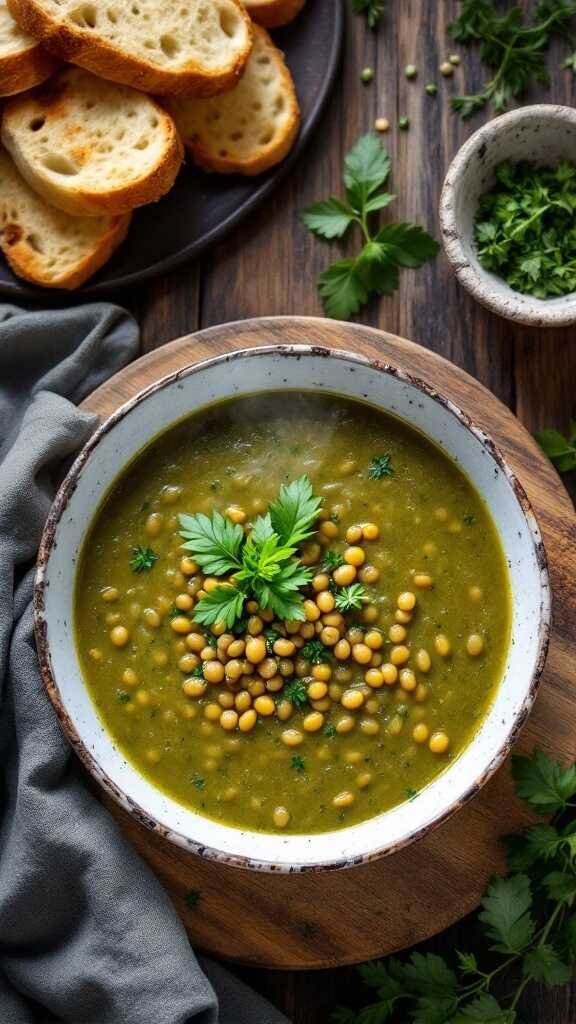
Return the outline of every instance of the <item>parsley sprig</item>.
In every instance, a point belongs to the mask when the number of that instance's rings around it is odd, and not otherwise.
[[[351,0],[353,13],[357,15],[365,15],[369,29],[375,29],[378,25],[383,14],[385,5],[385,0]]]
[[[567,473],[576,470],[576,421],[571,421],[568,436],[564,436],[560,431],[551,428],[540,431],[535,434],[536,439],[545,453],[550,459],[559,473]]]
[[[158,559],[158,555],[151,548],[138,545],[132,549],[132,556],[130,562],[130,567],[134,573],[139,574],[145,571],[149,571]]]
[[[537,813],[557,815],[552,823],[538,823],[505,840],[510,876],[493,878],[483,899],[479,918],[490,955],[491,969],[485,968],[476,953],[458,952],[453,967],[438,955],[414,953],[404,960],[393,957],[357,968],[368,988],[377,992],[377,999],[361,1010],[337,1009],[331,1017],[333,1024],[384,1024],[392,1018],[418,1024],[521,1024],[517,1006],[526,987],[532,982],[562,986],[573,976],[576,954],[576,764],[565,769],[538,750],[530,757],[513,757],[512,770],[517,792]],[[495,978],[506,977],[502,990],[508,994],[497,997],[493,990]]]
[[[294,678],[284,685],[282,693],[283,699],[288,699],[296,708],[302,708],[308,704],[307,686],[301,678]]]
[[[394,475],[394,470],[391,464],[391,454],[383,454],[373,457],[371,461],[368,472],[368,478],[374,480],[380,480]]]
[[[465,119],[491,103],[495,112],[501,114],[512,100],[522,97],[528,88],[536,82],[547,84],[549,80],[545,62],[546,50],[554,34],[560,34],[569,39],[568,29],[570,20],[576,13],[576,4],[570,0],[540,0],[536,7],[532,21],[527,23],[521,5],[514,4],[502,14],[494,0],[462,0],[460,14],[450,25],[448,31],[452,38],[461,45],[479,43],[481,60],[489,67],[495,69],[494,77],[477,93],[455,97],[452,102],[453,109]],[[565,67],[576,68],[576,53],[565,61]]]
[[[363,584],[355,583],[344,587],[336,594],[335,601],[335,606],[338,612],[345,613],[354,610],[359,610],[368,599],[366,591]]]
[[[313,665],[330,662],[330,655],[328,650],[319,639],[311,639],[302,647],[300,653],[302,658]]]
[[[271,503],[266,514],[256,519],[250,533],[246,535],[241,525],[232,523],[215,510],[210,517],[202,513],[178,516],[185,548],[204,571],[210,575],[221,576],[231,572],[231,578],[202,597],[194,609],[194,620],[203,625],[223,622],[229,630],[242,617],[245,601],[252,595],[262,608],[271,608],[280,619],[304,620],[303,601],[300,589],[310,582],[313,573],[295,556],[299,545],[314,533],[313,527],[323,500],[315,497],[309,477],[305,475],[281,488],[277,501]]]
[[[479,261],[487,269],[499,275],[516,291],[543,299],[565,295],[576,290],[576,230],[574,226],[576,207],[576,165],[563,160],[555,169],[538,166],[525,162],[515,164],[505,161],[496,167],[496,185],[480,198],[475,225],[475,240]]]
[[[372,228],[372,215],[389,205],[396,197],[392,194],[381,190],[390,175],[390,157],[375,134],[367,134],[359,139],[344,159],[344,174],[345,198],[331,197],[302,211],[301,220],[312,232],[324,239],[331,240],[344,237],[353,225],[358,225],[365,243],[357,255],[336,261],[319,275],[318,283],[326,314],[334,318],[347,320],[374,295],[390,295],[398,288],[400,267],[416,268],[436,255],[440,246],[420,227],[411,223],[388,224],[378,229]]]

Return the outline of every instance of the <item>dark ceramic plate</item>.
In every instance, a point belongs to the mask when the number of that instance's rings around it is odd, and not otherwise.
[[[286,160],[276,168],[254,179],[237,176],[209,175],[188,166],[184,168],[171,192],[158,203],[143,208],[134,215],[127,239],[102,270],[74,295],[99,296],[118,288],[136,285],[198,256],[219,240],[266,199],[290,170],[313,132],[323,110],[336,76],[343,35],[343,0],[309,0],[305,8],[292,24],[273,33],[274,40],[284,52],[294,78],[302,114],[301,130],[295,145]],[[0,261],[0,294],[17,300],[21,296],[48,298],[62,296],[63,292],[35,288],[14,276],[4,261]]]

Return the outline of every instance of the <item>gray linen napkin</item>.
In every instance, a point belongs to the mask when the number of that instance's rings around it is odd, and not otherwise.
[[[78,411],[75,404],[137,354],[138,330],[130,316],[119,308],[99,303],[64,311],[25,313],[11,306],[0,306],[0,783],[0,1021],[4,1024],[59,1020],[79,1024],[285,1024],[286,1018],[222,968],[206,960],[201,971],[181,924],[161,887],[141,861],[101,805],[84,789],[73,757],[42,687],[33,636],[31,606],[34,556],[55,489],[54,478],[62,464],[89,437],[96,424],[95,417]]]

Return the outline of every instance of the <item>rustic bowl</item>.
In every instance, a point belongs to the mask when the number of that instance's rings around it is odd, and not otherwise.
[[[40,547],[35,594],[36,635],[45,685],[70,742],[95,779],[140,822],[194,853],[240,867],[287,872],[347,867],[390,853],[417,839],[451,815],[482,786],[504,760],[533,703],[546,654],[550,620],[549,580],[541,537],[527,498],[492,441],[444,396],[398,370],[342,351],[303,346],[277,346],[240,351],[186,368],[151,386],[126,404],[101,426],[79,455],[59,491],[47,523]],[[493,704],[469,747],[420,793],[419,798],[347,829],[318,835],[263,834],[226,826],[184,807],[159,790],[131,765],[103,726],[83,680],[74,639],[74,594],[76,570],[81,546],[101,501],[127,465],[155,436],[195,410],[227,398],[285,388],[334,393],[365,401],[410,423],[459,463],[488,505],[501,538],[510,571],[513,596],[512,638],[504,675]]]
[[[525,160],[542,165],[554,166],[564,159],[576,162],[576,110],[568,107],[542,104],[517,109],[498,117],[482,127],[461,147],[451,164],[445,179],[440,202],[440,224],[444,249],[460,283],[484,306],[503,317],[532,326],[558,327],[576,323],[576,294],[545,300],[522,294],[510,288],[503,279],[482,267],[477,258],[473,238],[474,220],[480,196],[495,184],[494,166],[505,160],[519,161]]]

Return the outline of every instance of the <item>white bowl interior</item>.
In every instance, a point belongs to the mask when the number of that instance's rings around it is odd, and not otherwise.
[[[75,486],[65,501],[44,575],[46,584],[43,610],[38,613],[47,635],[52,673],[72,727],[88,752],[96,775],[128,809],[139,807],[161,827],[172,840],[208,855],[257,867],[291,870],[319,865],[345,866],[403,843],[444,815],[498,764],[518,719],[530,704],[533,677],[541,652],[542,622],[548,615],[547,576],[536,555],[539,536],[535,523],[524,514],[509,479],[480,434],[466,427],[449,404],[421,390],[410,381],[341,352],[328,359],[310,348],[287,348],[247,352],[208,363],[183,373],[143,399],[129,404],[110,429],[104,431],[88,459],[81,466]],[[286,388],[345,394],[396,415],[420,429],[463,468],[489,506],[501,538],[509,566],[513,596],[512,640],[503,680],[491,708],[469,747],[414,800],[348,829],[317,835],[285,835],[253,833],[226,826],[190,811],[157,789],[130,764],[103,726],[83,681],[73,636],[75,575],[81,546],[95,511],[120,470],[157,434],[200,407],[229,397]]]
[[[576,306],[576,294],[542,300],[515,291],[499,276],[483,268],[477,257],[473,238],[475,218],[480,197],[495,185],[495,166],[504,161],[527,161],[542,166],[555,166],[562,160],[576,162],[576,111],[551,105],[539,105],[512,112],[494,120],[474,134],[457,155],[447,175],[441,210],[447,250],[460,273],[462,281],[482,301],[489,305],[489,293],[501,301],[496,311],[507,314],[502,302],[514,305],[513,317],[521,317],[523,309],[529,318],[541,316],[544,321],[567,313],[568,309]],[[457,235],[458,246],[451,244],[450,239]],[[450,203],[444,198],[450,190]],[[466,267],[459,267],[464,260]]]

